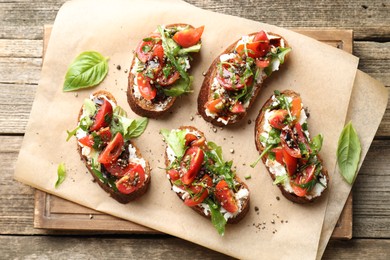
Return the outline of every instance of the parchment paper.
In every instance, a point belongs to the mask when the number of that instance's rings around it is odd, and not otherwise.
[[[86,0],[68,2],[61,8],[54,25],[42,70],[42,74],[15,172],[16,179],[37,188],[94,209],[145,225],[238,258],[301,259],[312,259],[316,257],[329,193],[339,190],[341,184],[332,182],[329,192],[313,205],[296,205],[284,199],[278,188],[274,186],[265,168],[260,162],[254,170],[248,166],[258,157],[254,142],[254,123],[248,124],[248,120],[254,121],[261,106],[274,90],[292,89],[300,93],[304,103],[310,109],[309,129],[313,136],[322,132],[325,137],[322,156],[333,180],[335,165],[337,140],[345,121],[358,61],[356,57],[296,33],[270,25],[202,10],[178,1],[97,1]],[[195,79],[193,84],[194,94],[179,98],[172,113],[158,120],[150,120],[147,130],[136,142],[153,167],[150,191],[138,200],[127,205],[117,203],[95,184],[80,159],[76,149],[76,139],[66,142],[66,131],[75,128],[78,113],[83,101],[92,92],[102,88],[112,92],[120,105],[126,109],[131,117],[137,117],[130,110],[126,102],[127,72],[133,55],[132,51],[140,40],[155,29],[158,24],[169,24],[179,22],[189,23],[195,26],[205,25],[202,51],[195,58],[191,72]],[[175,128],[182,125],[193,125],[205,132],[207,138],[223,146],[225,159],[233,159],[240,177],[251,175],[251,179],[246,181],[251,191],[251,208],[246,218],[236,225],[228,225],[225,237],[220,237],[212,226],[210,221],[200,216],[184,205],[171,190],[163,169],[164,145],[158,132],[162,128]],[[237,127],[215,128],[196,115],[196,98],[203,79],[202,72],[206,71],[212,60],[232,42],[244,35],[264,29],[283,35],[294,49],[283,69],[273,75],[243,124]],[[87,50],[95,50],[110,58],[110,68],[107,78],[96,88],[77,92],[77,96],[72,93],[62,93],[62,86],[67,67],[78,54]],[[57,167],[60,162],[65,162],[68,175],[66,181],[57,189],[53,188],[57,177]],[[229,153],[229,149],[234,149],[234,153]]]
[[[356,76],[349,106],[346,122],[352,121],[353,125],[357,132],[362,146],[361,160],[359,166],[359,170],[366,155],[380,123],[385,112],[388,100],[388,91],[383,84],[375,80],[364,73],[358,70]],[[351,190],[351,186],[343,180],[339,172],[339,168],[336,167],[334,176],[331,181],[331,187],[337,186],[337,192],[333,189],[330,193],[318,250],[317,259],[321,259],[326,247],[328,241],[343,209],[345,203]]]

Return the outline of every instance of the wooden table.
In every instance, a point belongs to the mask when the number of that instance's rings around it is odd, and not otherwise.
[[[42,60],[43,28],[45,24],[53,24],[57,11],[65,0],[39,1],[17,1],[0,1],[0,26],[1,30],[0,45],[0,193],[0,250],[2,259],[27,258],[106,258],[110,257],[115,258],[226,258],[225,256],[177,238],[166,235],[117,234],[112,232],[58,231],[33,228],[34,190],[13,180],[14,167],[22,141],[40,74]],[[289,4],[285,1],[228,1],[189,0],[190,3],[202,8],[265,22],[289,28],[325,28],[352,29],[354,33],[353,53],[360,58],[359,68],[390,87],[390,1],[329,1],[293,1]],[[325,253],[324,259],[348,258],[389,259],[390,253],[390,155],[390,104],[357,179],[354,189],[353,216],[353,239],[348,241],[331,240]]]

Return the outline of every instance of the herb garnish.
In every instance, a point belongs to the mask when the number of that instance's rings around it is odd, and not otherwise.
[[[59,188],[57,187],[65,180],[66,176],[66,170],[65,165],[63,162],[59,164],[57,170],[57,180],[55,184],[55,188]]]

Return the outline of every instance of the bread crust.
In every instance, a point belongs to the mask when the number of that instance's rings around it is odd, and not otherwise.
[[[265,120],[264,120],[266,108],[270,106],[272,102],[272,95],[266,102],[261,109],[256,119],[255,126],[255,140],[256,148],[261,155],[265,148],[260,141],[260,136],[264,128]],[[322,196],[322,195],[327,189],[324,190],[320,196],[316,197],[310,199],[305,197],[300,197],[294,194],[289,192],[284,189],[283,185],[277,184],[283,195],[289,200],[296,203],[303,204],[314,202],[317,199]],[[301,96],[299,94],[291,90],[286,90],[280,93],[292,98]],[[322,174],[326,179],[329,184],[329,177],[328,172],[324,165],[322,164]],[[270,172],[269,167],[266,166],[267,170],[273,181],[276,179],[275,175]],[[262,158],[264,165],[266,165],[266,161],[268,157],[266,153]],[[317,157],[321,163],[323,162],[318,154]]]
[[[250,206],[250,197],[249,195],[242,205],[240,213],[233,217],[228,219],[227,223],[231,224],[235,224],[239,222],[239,221],[243,219],[249,210]],[[206,218],[211,219],[211,215],[206,215],[203,210],[203,208],[198,205],[191,207],[193,210],[202,216]],[[200,136],[205,137],[203,132],[192,126],[182,126],[178,129],[182,130],[187,129],[191,131],[199,133]],[[248,186],[237,176],[233,177],[237,183],[239,183],[240,186],[249,190]],[[170,163],[167,153],[165,151],[165,163],[166,167],[169,167]],[[182,197],[183,193],[179,193],[175,192],[178,197],[184,202],[184,200]],[[174,183],[170,180],[169,179],[172,188],[173,187]],[[167,173],[168,175],[168,170]]]
[[[239,39],[228,47],[220,54],[216,57],[210,66],[204,78],[198,97],[198,113],[203,117],[205,121],[209,122],[216,126],[222,126],[220,127],[227,126],[218,120],[219,116],[214,118],[207,115],[205,110],[205,106],[208,101],[211,94],[211,86],[215,77],[217,76],[217,64],[219,63],[221,55],[231,53],[235,48],[237,44],[240,39]],[[236,118],[233,120],[229,120],[228,125],[233,125],[239,122],[245,117],[255,101],[262,88],[262,86],[267,77],[268,76],[262,76],[262,83],[255,83],[256,90],[250,100],[250,102],[244,113],[236,114],[232,113],[228,115],[236,115]],[[285,47],[289,47],[288,43],[283,37],[279,35],[274,33],[268,32],[268,35],[279,37],[284,40]],[[248,36],[253,36],[258,33],[252,33]],[[285,62],[288,58],[288,56],[285,56]]]
[[[110,196],[119,202],[123,204],[129,203],[129,202],[134,200],[142,196],[148,189],[150,185],[151,179],[151,174],[149,162],[145,159],[145,173],[148,177],[145,180],[144,185],[132,193],[128,194],[123,194],[119,192],[114,191],[111,187],[101,182],[99,178],[93,173],[91,165],[88,162],[88,158],[82,154],[82,148],[77,141],[77,149],[82,161],[83,161],[88,170],[93,177],[95,182],[97,182],[101,188],[107,192]],[[102,90],[100,90],[92,94],[94,96],[98,96],[103,95],[116,104],[117,103],[114,96],[109,92]],[[143,158],[141,153],[137,146],[130,140],[130,144],[135,148],[136,154],[138,158]],[[83,108],[81,108],[78,118],[78,123],[80,120],[83,112]]]
[[[135,97],[133,85],[134,87],[135,75],[131,72],[134,66],[136,61],[136,55],[134,54],[130,68],[128,77],[127,100],[131,109],[138,115],[150,118],[158,118],[160,117],[171,109],[177,98],[177,97],[166,97],[171,99],[165,106],[162,110],[156,110],[155,106],[151,106],[148,101],[143,98],[139,99]],[[177,23],[175,24],[166,25],[166,28],[179,27],[177,26],[183,27],[187,26],[190,28],[195,28],[191,25],[182,23]],[[163,99],[166,100],[168,99]]]

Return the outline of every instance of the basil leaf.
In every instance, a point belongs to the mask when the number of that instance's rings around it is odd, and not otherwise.
[[[185,142],[185,136],[187,132],[186,130],[178,130],[180,131],[172,130],[170,131],[166,129],[163,129],[159,131],[163,136],[166,142],[174,152],[176,156],[176,157],[181,158],[184,154],[186,149]]]
[[[201,43],[199,43],[197,44],[187,48],[183,48],[178,51],[178,55],[184,55],[190,53],[196,53],[200,51],[201,47]]]
[[[66,176],[66,170],[65,165],[63,162],[58,165],[57,174],[58,177],[56,182],[55,184],[55,188],[59,188],[57,187],[65,180]]]
[[[207,145],[210,149],[210,153],[215,156],[213,156],[213,160],[219,165],[223,165],[224,163],[222,155],[222,148],[223,147],[219,146],[213,142],[207,142]]]
[[[125,139],[135,138],[140,136],[145,130],[147,126],[148,122],[148,118],[145,118],[144,116],[144,118],[133,120],[129,127],[128,126],[127,132],[125,136]]]
[[[122,107],[118,106],[116,106],[113,112],[114,115],[122,116],[123,117],[127,117],[127,113]]]
[[[165,95],[170,96],[176,97],[182,95],[182,94],[192,92],[189,88],[189,86],[192,82],[193,81],[193,77],[191,76],[189,76],[189,84],[184,78],[180,77],[171,87],[163,88],[162,89]]]
[[[96,108],[96,104],[90,99],[85,99],[84,102],[84,109],[89,116],[93,116],[95,113],[97,109]]]
[[[219,206],[210,199],[207,199],[206,203],[209,205],[211,217],[211,221],[213,225],[219,234],[219,235],[223,236],[225,232],[225,227],[227,222],[223,215],[220,211],[220,206]]]
[[[104,79],[107,74],[108,70],[108,58],[103,57],[101,54],[95,51],[88,51],[80,54],[73,62],[70,66],[65,76],[65,81],[63,87],[63,92],[74,91],[80,89],[94,86],[100,83]]]
[[[353,127],[350,121],[344,128],[341,133],[338,141],[337,156],[337,160],[342,177],[350,184],[352,184],[356,177],[357,170],[360,159],[361,151],[361,146],[359,138],[356,131]]]

